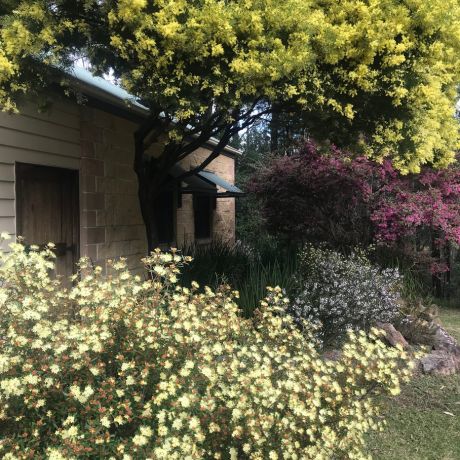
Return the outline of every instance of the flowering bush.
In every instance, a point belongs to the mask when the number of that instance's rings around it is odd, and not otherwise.
[[[302,291],[288,309],[294,317],[298,323],[305,319],[311,322],[319,324],[320,336],[325,343],[342,339],[348,329],[367,330],[378,321],[387,322],[395,318],[399,310],[400,298],[398,287],[401,278],[397,269],[381,269],[371,264],[363,254],[355,252],[349,256],[345,256],[335,251],[307,246],[301,256],[302,274],[305,280],[302,286]]]
[[[324,147],[308,140],[293,156],[275,157],[253,176],[247,187],[260,201],[262,215],[269,232],[291,240],[327,243],[336,248],[363,246],[374,243],[399,252],[403,257],[415,262],[428,272],[440,276],[451,269],[449,258],[452,246],[460,246],[460,168],[457,163],[448,168],[437,170],[425,165],[418,174],[401,175],[388,160],[379,164],[365,157],[357,157],[333,145]]]
[[[351,159],[349,153],[332,146],[324,150],[312,141],[308,141],[300,149],[298,153],[291,156],[275,157],[256,172],[246,187],[260,200],[262,214],[268,231],[279,237],[285,237],[291,240],[315,242],[327,241],[335,247],[352,246],[369,243],[373,238],[370,216],[371,201],[374,193],[374,184],[379,184],[378,169],[368,158]]]
[[[338,362],[322,360],[309,339],[299,332],[289,315],[284,314],[286,301],[279,288],[270,289],[254,320],[241,319],[235,301],[235,293],[225,286],[215,292],[207,288],[202,293],[196,284],[190,289],[179,286],[177,281],[180,265],[189,262],[175,251],[169,253],[153,252],[145,261],[152,277],[145,281],[130,274],[123,260],[112,263],[106,276],[83,259],[72,288],[67,289],[49,275],[53,268],[52,247],[26,253],[22,244],[13,243],[10,254],[0,255],[0,451],[3,459],[47,458],[52,459],[101,458],[125,459],[280,459],[363,458],[363,433],[378,427],[372,395],[381,392],[398,393],[400,382],[409,376],[405,353],[399,349],[388,349],[378,338],[379,332],[351,334]]]

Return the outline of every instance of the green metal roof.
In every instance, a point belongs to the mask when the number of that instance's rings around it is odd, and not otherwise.
[[[181,179],[181,182],[185,184],[181,189],[182,193],[197,193],[210,194],[215,195],[217,192],[215,185],[209,183],[209,182],[202,179],[198,175],[194,174]],[[174,178],[178,178],[184,175],[187,171],[180,166],[181,165],[176,164],[171,168],[170,173]]]
[[[245,195],[243,191],[234,185],[228,182],[216,174],[216,173],[209,171],[204,170],[197,173],[197,175],[210,183],[222,188],[226,191],[223,193],[229,196],[238,196]]]
[[[148,115],[149,109],[140,103],[137,98],[118,85],[116,85],[101,77],[93,75],[90,71],[78,66],[74,66],[71,70],[68,71],[68,74],[76,79],[78,83],[82,84],[87,92],[91,93],[90,95],[103,99],[107,102],[121,102],[125,108],[133,110],[140,114]]]
[[[147,117],[149,114],[149,109],[140,103],[139,99],[134,96],[118,85],[116,85],[105,79],[94,75],[89,71],[80,66],[74,66],[72,69],[65,72],[74,79],[76,87],[89,96],[107,103],[134,114],[141,117]],[[241,151],[228,145],[223,149],[226,153],[234,155],[241,155]],[[210,146],[216,146],[219,141],[214,138],[210,138],[207,143]]]
[[[181,188],[182,193],[193,193],[217,196],[218,197],[235,197],[245,195],[239,188],[225,180],[213,172],[207,171],[201,171],[197,173],[183,178],[182,181],[186,185]],[[170,172],[173,177],[178,178],[187,173],[187,171],[177,164],[171,168]],[[220,187],[225,190],[222,192],[218,191],[217,187]]]

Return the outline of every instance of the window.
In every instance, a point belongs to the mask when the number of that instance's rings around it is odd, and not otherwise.
[[[211,238],[212,231],[213,203],[213,197],[207,196],[194,195],[194,213],[195,235],[195,239],[202,239]]]
[[[154,204],[154,210],[158,234],[158,243],[170,243],[174,241],[174,195],[172,191],[163,191],[158,196]]]

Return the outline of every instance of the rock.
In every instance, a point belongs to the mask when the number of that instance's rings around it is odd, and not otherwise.
[[[433,348],[435,350],[446,350],[455,353],[460,353],[460,348],[457,342],[443,327],[438,325],[434,335]]]
[[[460,353],[454,353],[444,350],[434,350],[429,354],[422,358],[419,363],[420,370],[425,374],[450,375],[460,372]]]
[[[422,318],[418,318],[411,315],[407,315],[399,321],[398,320],[397,329],[411,345],[427,345],[432,347],[434,342],[434,335],[439,326],[440,325],[432,321],[428,321]]]
[[[456,373],[460,373],[460,347],[457,342],[443,327],[438,324],[433,322],[435,329],[433,340],[432,351],[421,359],[419,362],[419,368],[424,374],[447,375],[451,375]]]
[[[395,328],[392,324],[388,323],[383,323],[379,322],[375,325],[379,328],[385,331],[385,339],[388,344],[395,347],[399,344],[405,350],[409,348],[409,344],[408,343],[401,333],[397,330]]]

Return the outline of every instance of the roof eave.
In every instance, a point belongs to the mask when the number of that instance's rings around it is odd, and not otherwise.
[[[73,86],[86,95],[100,101],[113,106],[122,111],[126,112],[130,119],[133,115],[142,118],[147,118],[149,114],[149,109],[135,100],[134,95],[131,100],[127,98],[122,98],[106,90],[87,79],[83,79],[74,74],[69,73],[68,77],[72,79],[74,83]],[[231,155],[242,155],[242,151],[230,146],[225,146],[224,152]],[[205,144],[215,147],[218,144],[219,140],[211,137]],[[115,86],[109,82],[105,82],[110,85]]]

